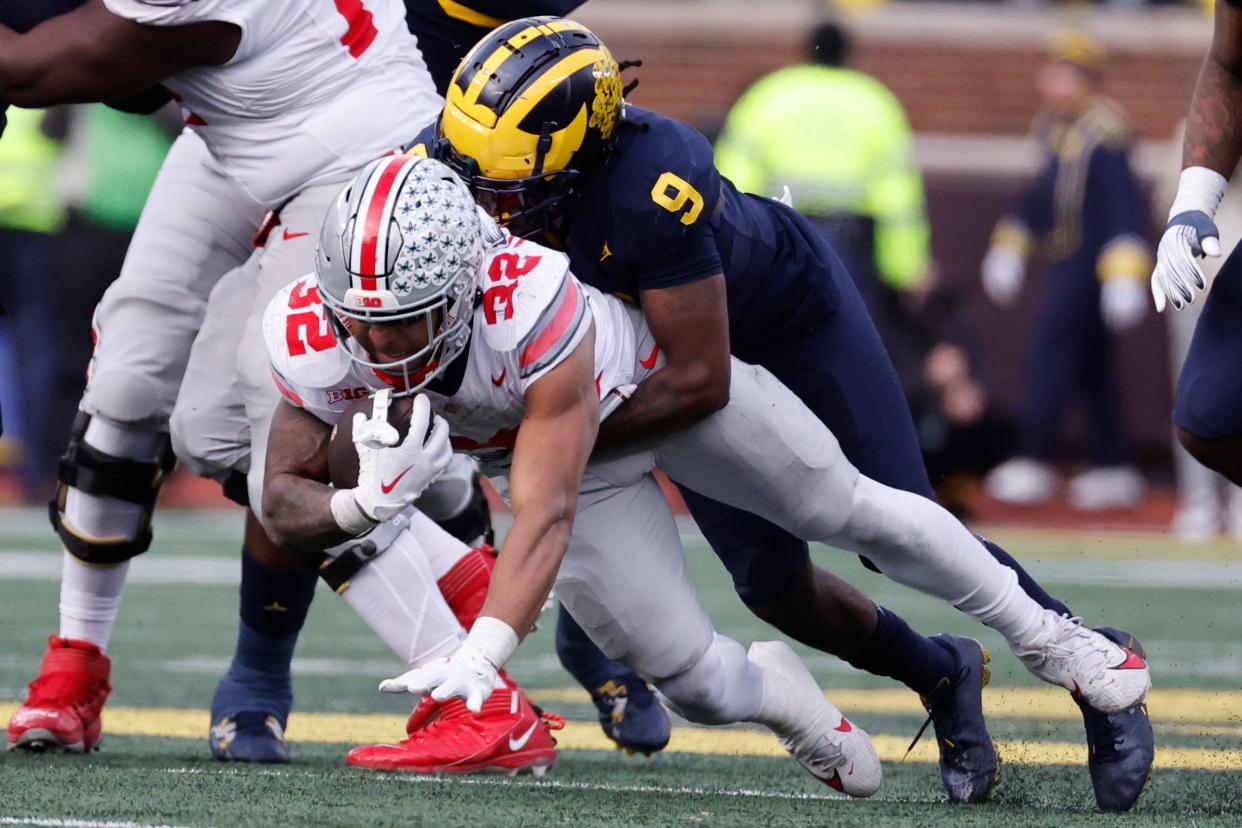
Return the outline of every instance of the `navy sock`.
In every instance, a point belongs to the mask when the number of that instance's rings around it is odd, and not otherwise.
[[[559,606],[556,633],[556,650],[562,665],[589,692],[610,680],[618,680],[632,675],[633,671],[621,663],[610,659],[596,646],[563,606]]]
[[[953,675],[957,661],[951,652],[934,641],[915,632],[902,618],[882,607],[877,606],[877,626],[870,642],[858,649],[860,654],[849,660],[851,665],[866,672],[898,680],[916,692],[924,695],[930,693],[942,678]]]
[[[1050,609],[1061,615],[1069,616],[1073,614],[1066,605],[1046,592],[1024,569],[1017,560],[996,544],[980,535],[976,535],[992,556],[1000,563],[1012,569],[1017,573],[1019,584],[1028,595],[1045,609]]]
[[[290,668],[293,652],[313,596],[317,578],[314,573],[273,569],[260,562],[243,549],[239,632],[236,650],[228,671],[217,688],[212,705],[212,720],[244,711],[261,711],[272,713],[285,722],[292,704],[292,690]]]

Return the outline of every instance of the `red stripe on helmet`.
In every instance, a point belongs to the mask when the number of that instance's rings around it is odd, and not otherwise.
[[[379,276],[378,246],[381,229],[387,232],[387,224],[384,220],[384,209],[395,182],[402,168],[411,160],[411,156],[399,156],[387,161],[380,175],[365,213],[359,270],[359,274],[365,276]],[[374,284],[369,288],[364,285],[364,289],[374,290]]]

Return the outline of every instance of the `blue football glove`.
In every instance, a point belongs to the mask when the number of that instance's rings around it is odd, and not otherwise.
[[[1181,309],[1194,301],[1197,291],[1205,291],[1207,282],[1198,260],[1207,256],[1220,257],[1221,251],[1218,229],[1209,215],[1199,210],[1188,210],[1171,217],[1158,247],[1156,266],[1152,275],[1151,288],[1157,311],[1164,311],[1167,301],[1176,309]]]

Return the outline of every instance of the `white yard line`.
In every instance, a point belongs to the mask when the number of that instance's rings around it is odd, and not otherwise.
[[[183,826],[154,825],[150,824],[125,821],[109,821],[31,817],[8,817],[0,816],[0,825],[25,826],[45,826],[49,828],[188,828]]]
[[[573,790],[597,792],[651,794],[666,796],[714,796],[776,800],[815,801],[845,800],[844,796],[825,795],[808,793],[771,791],[756,789],[713,789],[690,786],[633,785],[569,781],[552,778],[542,780],[493,776],[471,776],[446,774],[437,776],[428,776],[393,774],[376,774],[371,778],[385,782],[412,784],[447,784],[463,786],[505,787],[539,789]],[[251,770],[210,770],[183,767],[164,769],[159,772],[178,775],[196,775],[218,776],[240,774],[282,777],[325,778],[329,775],[310,771],[287,771],[271,769]]]

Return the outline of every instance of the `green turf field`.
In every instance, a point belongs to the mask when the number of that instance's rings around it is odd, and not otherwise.
[[[207,707],[217,676],[226,668],[235,632],[238,513],[161,514],[152,553],[135,562],[112,646],[114,693],[105,712],[105,749],[86,758],[0,754],[0,825],[467,825],[912,825],[1058,826],[1108,824],[1221,826],[1242,824],[1242,645],[1238,641],[1242,549],[1227,545],[1181,546],[1163,537],[997,531],[993,533],[1080,614],[1134,631],[1148,647],[1157,686],[1150,703],[1159,741],[1156,774],[1135,813],[1122,818],[1094,814],[1077,711],[1063,692],[1044,688],[1017,665],[997,636],[934,602],[872,575],[846,555],[819,549],[817,558],[928,633],[945,630],[976,635],[993,651],[994,680],[987,697],[989,719],[1005,764],[994,804],[971,809],[944,805],[929,739],[904,763],[898,760],[922,720],[913,695],[853,671],[832,657],[801,650],[834,702],[871,733],[885,762],[886,785],[871,802],[844,801],[803,773],[764,732],[749,728],[700,729],[679,721],[668,752],[648,760],[605,750],[587,700],[556,665],[549,628],[531,635],[512,664],[512,671],[543,705],[570,718],[558,767],[548,778],[423,778],[365,773],[344,767],[343,752],[355,741],[399,739],[410,701],[377,693],[374,685],[400,668],[340,599],[321,589],[295,661],[296,711],[288,729],[296,761],[291,766],[263,769],[220,764],[206,758]],[[46,635],[54,630],[60,554],[39,511],[0,511],[0,714],[6,719],[37,669]],[[774,635],[741,607],[711,552],[688,535],[691,570],[719,629],[746,643]]]

